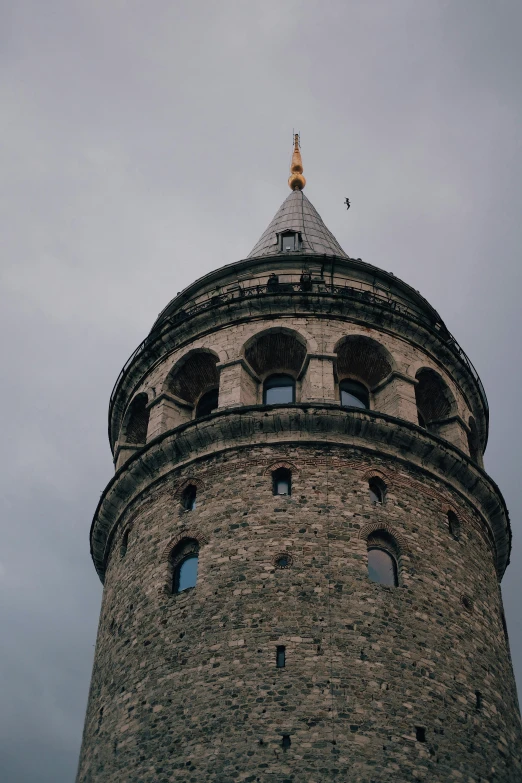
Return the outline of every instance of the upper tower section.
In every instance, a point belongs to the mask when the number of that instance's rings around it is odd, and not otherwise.
[[[208,417],[256,409],[255,416],[284,393],[268,393],[267,383],[274,375],[284,376],[290,392],[282,404],[307,411],[311,405],[330,410],[351,426],[362,419],[393,422],[394,438],[403,439],[400,449],[423,465],[429,458],[441,461],[440,448],[453,469],[478,471],[483,478],[482,455],[487,443],[488,407],[485,392],[473,366],[434,308],[414,289],[390,273],[346,254],[303,192],[305,182],[299,146],[295,138],[289,184],[291,191],[246,259],[229,264],[200,278],[175,297],[159,315],[151,331],[126,363],[112,392],[109,414],[109,435],[117,469],[122,468],[170,432],[180,445],[182,428]],[[508,560],[510,533],[505,509],[501,500],[494,520],[499,573],[503,571]],[[380,435],[387,438],[391,430],[384,425]]]

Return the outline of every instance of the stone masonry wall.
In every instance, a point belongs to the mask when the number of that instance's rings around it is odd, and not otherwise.
[[[107,572],[78,783],[267,783],[345,781],[352,783],[518,783],[522,778],[520,722],[491,545],[482,523],[472,506],[425,473],[394,460],[348,447],[280,444],[228,450],[175,471],[128,508],[114,540]],[[366,537],[375,529],[387,529],[395,536],[400,552],[400,586],[393,590],[368,580]],[[174,596],[167,589],[169,551],[182,534],[201,542],[197,587]],[[282,463],[292,467],[292,496],[273,497],[270,471]],[[370,504],[368,478],[378,475],[389,488],[384,506]],[[196,510],[182,511],[178,491],[189,480],[197,484]],[[462,527],[460,541],[449,535],[447,510],[457,513]],[[291,555],[292,565],[285,570],[274,567],[274,558],[282,552]],[[286,646],[286,667],[276,669],[276,646]],[[120,543],[125,530],[129,530],[128,552],[121,558]],[[282,748],[283,735],[290,736],[290,747]]]

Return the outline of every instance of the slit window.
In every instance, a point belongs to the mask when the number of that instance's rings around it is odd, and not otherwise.
[[[291,742],[290,735],[283,735],[282,738],[282,747],[283,749],[287,749],[291,746]]]
[[[482,709],[482,696],[481,692],[477,690],[476,692],[475,690],[476,704],[476,709],[478,710]]]
[[[272,473],[273,487],[273,495],[291,495],[291,470],[284,468],[279,468]]]
[[[276,668],[284,668],[286,663],[286,651],[285,646],[277,646],[276,653]]]
[[[208,415],[218,408],[218,402],[219,390],[216,388],[208,391],[201,396],[197,404],[196,411],[196,419]]]
[[[265,380],[263,388],[264,404],[269,405],[286,404],[295,402],[295,381],[292,376],[284,374],[275,374],[270,376]]]
[[[458,541],[460,539],[461,531],[461,527],[460,522],[457,516],[454,512],[450,510],[447,514],[448,524],[450,533],[454,539]]]
[[[340,382],[340,399],[342,407],[356,407],[364,409],[369,409],[369,393],[367,388],[361,383],[357,381],[347,379]]]
[[[425,743],[426,741],[426,731],[425,727],[416,726],[416,740],[419,742]]]
[[[184,510],[189,511],[195,510],[196,506],[196,502],[197,490],[196,486],[191,484],[184,489],[182,496],[182,506]]]
[[[369,480],[369,494],[371,502],[376,505],[383,504],[385,500],[386,486],[382,480],[376,477]]]

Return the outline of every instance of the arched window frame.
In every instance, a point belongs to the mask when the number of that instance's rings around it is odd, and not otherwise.
[[[122,441],[126,444],[132,446],[141,446],[145,445],[147,438],[150,410],[148,406],[148,395],[144,392],[140,392],[133,398],[128,407],[125,416],[122,436]]]
[[[367,410],[371,409],[371,394],[367,385],[359,379],[350,377],[344,377],[339,383],[339,395],[340,405],[343,407],[352,407],[359,408],[363,410]],[[350,402],[343,402],[343,393],[347,394],[359,401],[360,404],[350,404]]]
[[[199,543],[196,539],[186,538],[180,541],[173,549],[169,558],[170,573],[169,577],[170,586],[170,590],[173,595],[177,595],[192,589],[197,585],[197,578],[195,585],[179,590],[179,578],[181,569],[184,563],[195,556],[199,560],[199,555],[200,547]]]
[[[292,475],[291,470],[285,467],[280,467],[272,472],[272,491],[274,496],[290,496],[292,491]],[[284,482],[287,484],[288,490],[287,492],[279,492],[278,490],[279,484]]]
[[[416,382],[415,389],[415,396],[418,422],[419,426],[430,431],[432,425],[444,420],[456,412],[456,403],[454,395],[446,379],[431,367],[423,366],[417,370],[415,377]]]
[[[184,511],[191,511],[195,510],[196,506],[197,498],[197,485],[190,483],[182,490],[180,501],[182,507]]]
[[[263,381],[263,405],[274,405],[293,404],[296,400],[296,381],[293,375],[287,372],[277,372],[267,375]],[[267,402],[267,392],[273,388],[292,388],[291,400],[285,402]],[[284,379],[289,381],[289,383],[276,383],[275,378],[281,381]]]
[[[400,552],[396,541],[392,535],[385,529],[378,529],[371,532],[366,539],[367,549],[368,553],[373,550],[383,551],[391,558],[393,566],[394,581],[394,585],[386,585],[375,580],[369,580],[377,584],[391,589],[400,586]],[[367,567],[369,572],[369,561]]]
[[[368,488],[370,496],[370,500],[373,505],[384,505],[386,501],[387,487],[385,482],[378,476],[371,476],[368,481]],[[377,496],[378,500],[372,497],[372,493]]]

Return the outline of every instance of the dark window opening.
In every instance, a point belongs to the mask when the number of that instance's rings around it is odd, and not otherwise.
[[[290,735],[283,735],[282,738],[282,748],[285,749],[289,748],[291,746],[291,742]]]
[[[276,668],[284,668],[286,661],[285,646],[277,646],[276,655]]]
[[[125,531],[122,538],[120,548],[120,556],[121,558],[125,557],[126,553],[127,553],[129,536],[129,531]]]
[[[417,726],[416,729],[416,740],[420,742],[426,742],[426,731],[425,727],[421,727]]]
[[[218,401],[219,391],[216,387],[202,395],[198,402],[196,409],[196,418],[206,416],[218,408]]]
[[[457,516],[454,512],[450,510],[447,514],[448,524],[450,533],[455,540],[460,540],[461,529],[460,522]]]
[[[482,708],[482,696],[481,692],[477,690],[476,692],[475,690],[476,702],[476,709],[479,710]]]
[[[299,238],[297,233],[291,232],[282,234],[281,240],[281,248],[283,252],[293,251],[299,249]]]
[[[265,380],[263,388],[263,402],[267,405],[286,404],[295,402],[295,381],[292,376],[284,374],[275,374],[270,376]]]
[[[426,423],[424,418],[420,411],[420,410],[417,409],[418,423],[420,427],[425,428],[426,428]]]
[[[373,504],[383,504],[385,500],[386,486],[384,482],[380,478],[376,477],[369,480],[369,491],[370,499]]]
[[[285,555],[281,555],[276,559],[275,564],[278,568],[286,568],[290,566],[291,562],[290,558],[289,557]]]
[[[186,511],[190,511],[196,509],[196,501],[197,489],[195,485],[189,485],[184,489],[181,500],[182,506]]]
[[[350,380],[343,380],[340,384],[340,399],[342,407],[356,407],[364,409],[369,409],[369,393],[367,388],[361,382]]]
[[[273,485],[273,495],[291,495],[291,470],[284,468],[279,468],[272,473]]]

